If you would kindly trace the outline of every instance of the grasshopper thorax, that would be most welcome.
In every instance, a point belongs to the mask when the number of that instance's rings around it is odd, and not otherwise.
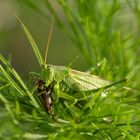
[[[48,86],[51,82],[55,81],[53,82],[60,83],[63,79],[64,81],[65,76],[66,76],[70,73],[70,69],[64,66],[58,66],[47,64],[49,65],[45,65],[45,67],[42,71],[41,78],[45,80],[45,85]]]

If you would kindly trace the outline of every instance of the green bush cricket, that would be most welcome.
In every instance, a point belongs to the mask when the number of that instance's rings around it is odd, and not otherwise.
[[[36,44],[29,32],[27,28],[17,16],[16,16],[18,20],[19,20],[28,39],[33,49],[37,59],[41,67],[41,73],[39,74],[33,73],[33,74],[36,78],[36,87],[39,98],[42,104],[46,111],[50,114],[52,114],[52,103],[57,102],[59,97],[60,97],[66,100],[68,100],[72,103],[69,106],[69,107],[74,105],[79,101],[86,98],[84,96],[89,97],[95,92],[100,90],[104,92],[105,89],[117,84],[118,83],[126,81],[126,79],[113,83],[110,82],[102,79],[97,76],[88,73],[75,70],[65,66],[58,66],[47,64],[46,63],[47,54],[52,32],[52,23],[51,26],[48,41],[46,49],[45,59],[43,63],[43,60]]]

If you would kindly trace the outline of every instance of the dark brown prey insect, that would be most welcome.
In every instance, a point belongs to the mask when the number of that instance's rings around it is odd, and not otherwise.
[[[38,80],[37,78],[35,83],[37,86],[37,93],[40,94],[39,97],[40,100],[43,105],[43,106],[50,115],[52,108],[52,95],[51,97],[52,90],[51,86],[46,87],[45,84],[45,83],[42,79],[38,78]]]

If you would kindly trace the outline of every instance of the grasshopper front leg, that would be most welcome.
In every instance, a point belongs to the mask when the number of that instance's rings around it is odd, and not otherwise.
[[[69,95],[60,90],[59,83],[56,83],[54,86],[54,92],[56,95],[56,102],[58,102],[59,98],[60,97],[64,99],[69,100],[71,102],[69,106],[68,105],[69,108],[73,106],[77,103],[77,99],[72,96]]]

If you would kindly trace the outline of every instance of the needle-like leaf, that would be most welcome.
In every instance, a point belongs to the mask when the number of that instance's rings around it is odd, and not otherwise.
[[[27,28],[16,14],[15,15],[16,17],[19,21],[20,22],[23,29],[32,47],[38,61],[41,67],[43,66],[43,60],[41,56],[41,54],[35,42],[28,29]]]

